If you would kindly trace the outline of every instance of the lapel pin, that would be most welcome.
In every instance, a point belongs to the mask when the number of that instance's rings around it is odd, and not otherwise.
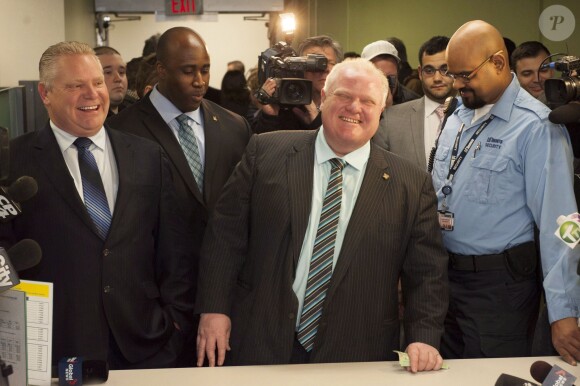
[[[214,122],[215,120],[217,122],[218,121],[217,116],[213,115],[212,117]]]
[[[382,177],[384,180],[388,180],[390,176],[386,173],[383,173]]]

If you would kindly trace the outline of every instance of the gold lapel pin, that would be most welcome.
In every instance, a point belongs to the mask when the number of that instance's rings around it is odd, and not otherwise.
[[[383,173],[382,177],[384,180],[388,180],[390,176],[386,173]]]
[[[213,120],[217,122],[218,120],[217,116],[214,115],[212,116]]]

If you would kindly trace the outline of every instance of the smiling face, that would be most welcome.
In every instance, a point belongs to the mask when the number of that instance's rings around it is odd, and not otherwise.
[[[379,72],[352,65],[348,62],[344,62],[341,67],[335,67],[339,73],[332,80],[332,84],[322,91],[322,101],[321,110],[325,139],[336,155],[343,156],[365,145],[377,131],[380,117],[385,105],[385,95],[384,91],[386,87]]]
[[[545,80],[550,78],[554,75],[554,70],[549,68],[540,69],[540,65],[544,64],[544,59],[549,55],[543,53],[535,57],[528,57],[518,60],[515,64],[515,73],[522,88],[523,88],[536,98],[540,96],[544,90],[544,86]]]
[[[44,82],[39,83],[38,89],[43,102],[47,109],[50,119],[56,126],[70,134],[79,137],[89,137],[94,135],[101,129],[106,118],[109,106],[109,98],[101,64],[95,56],[86,54],[78,54],[74,55],[65,55],[58,58],[54,70],[54,76],[48,87]]]

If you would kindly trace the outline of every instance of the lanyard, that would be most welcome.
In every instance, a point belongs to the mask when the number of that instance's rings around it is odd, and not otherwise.
[[[457,134],[452,151],[451,155],[450,166],[446,181],[447,184],[450,184],[456,173],[476,139],[487,126],[495,117],[492,115],[482,123],[474,133],[465,146],[459,155],[458,154],[459,143],[461,138],[462,132],[466,124],[462,124]]]

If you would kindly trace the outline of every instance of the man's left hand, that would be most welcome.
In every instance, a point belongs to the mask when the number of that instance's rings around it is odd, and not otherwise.
[[[410,362],[410,366],[407,370],[413,373],[424,371],[439,370],[443,363],[443,359],[436,348],[424,343],[415,342],[410,344],[407,348],[406,351],[409,357]]]

